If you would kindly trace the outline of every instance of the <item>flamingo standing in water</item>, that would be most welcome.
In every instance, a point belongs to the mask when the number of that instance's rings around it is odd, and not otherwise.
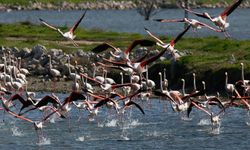
[[[199,17],[206,18],[204,19],[209,19],[211,21],[224,32],[226,37],[230,37],[231,36],[227,33],[226,28],[230,27],[229,26],[229,23],[227,21],[227,17],[241,4],[243,0],[238,0],[235,2],[230,6],[225,9],[220,15],[216,17],[212,17],[206,12],[202,13],[196,12],[192,10],[184,8],[182,8],[189,12],[194,14]]]
[[[87,11],[87,9],[80,18],[68,32],[63,33],[60,29],[53,26],[49,24],[44,20],[40,18],[39,19],[44,25],[54,30],[59,32],[60,34],[61,35],[65,38],[72,41],[74,45],[74,46],[78,46],[77,42],[76,44],[74,40],[74,39],[76,36],[75,37],[74,33],[80,23],[84,17]]]

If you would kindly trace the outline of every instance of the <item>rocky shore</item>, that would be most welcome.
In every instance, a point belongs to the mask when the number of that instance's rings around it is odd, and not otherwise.
[[[74,3],[65,1],[60,3],[45,3],[37,2],[31,3],[31,2],[27,5],[13,5],[0,3],[0,9],[1,11],[22,10],[72,10],[93,9],[105,9],[103,10],[112,9],[122,10],[127,9],[135,9],[139,7],[134,1],[122,1],[116,2],[118,1],[106,0],[108,1],[90,2]],[[192,0],[191,2],[190,0],[190,6],[200,8],[198,7],[211,8],[222,7],[226,7],[231,4],[225,1],[221,1],[217,3],[213,4],[209,4],[209,2],[205,3],[202,3],[196,0]],[[175,3],[172,3],[168,1],[163,3],[158,6],[160,8],[175,8],[177,7]],[[242,8],[250,7],[250,0],[245,0],[241,5]]]

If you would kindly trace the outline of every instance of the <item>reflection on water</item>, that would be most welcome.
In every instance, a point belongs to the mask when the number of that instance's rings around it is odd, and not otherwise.
[[[179,33],[183,28],[183,23],[162,23],[156,22],[152,20],[146,21],[138,14],[136,10],[89,10],[80,26],[84,28],[91,28],[102,29],[106,31],[127,32],[146,34],[143,27],[146,27],[156,34],[159,34],[167,36],[173,36]],[[79,17],[81,15],[81,11],[17,11],[13,11],[9,12],[0,12],[0,23],[9,23],[29,21],[33,23],[39,24],[39,18],[43,18],[53,25],[62,26],[67,26],[71,27]],[[245,14],[250,14],[250,9],[237,9],[229,16],[228,20],[230,23],[229,32],[233,38],[238,39],[250,39],[250,23],[249,25],[250,17]],[[183,10],[177,9],[163,9],[151,19],[157,19],[161,18],[166,19],[172,19],[183,18],[184,15]],[[223,37],[224,35],[220,33],[213,32],[208,29],[203,29],[196,32],[188,32],[189,36],[197,37],[204,36],[216,36]],[[221,13],[224,9],[198,9],[197,11],[201,12],[206,11],[213,15],[217,15]],[[199,17],[198,19],[211,25],[213,25],[210,22]],[[190,18],[198,18],[195,16],[190,14]]]

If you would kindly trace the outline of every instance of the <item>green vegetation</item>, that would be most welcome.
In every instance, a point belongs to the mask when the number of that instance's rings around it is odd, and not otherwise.
[[[169,73],[167,78],[171,78],[170,83],[178,83],[181,78],[185,78],[190,87],[192,77],[191,76],[193,72],[197,73],[198,81],[203,80],[207,81],[207,86],[216,87],[215,90],[224,88],[224,72],[228,70],[229,76],[229,80],[233,83],[241,78],[240,75],[240,62],[245,62],[246,78],[250,75],[250,40],[241,40],[241,41],[226,39],[220,39],[216,37],[198,38],[189,38],[185,37],[177,43],[175,48],[182,52],[186,52],[189,54],[183,57],[175,63],[174,75]],[[0,45],[11,47],[15,46],[19,48],[27,47],[30,48],[37,44],[41,44],[47,47],[47,49],[54,48],[59,48],[68,53],[80,49],[74,47],[72,43],[68,42],[55,31],[51,30],[46,27],[27,23],[21,23],[17,24],[0,24]],[[86,51],[90,50],[102,42],[107,42],[111,43],[115,46],[122,48],[120,49],[127,47],[133,40],[145,38],[149,39],[150,37],[145,37],[141,35],[137,34],[106,32],[98,29],[88,30],[80,28],[76,31],[77,36],[76,40],[79,44],[81,49]],[[171,72],[171,62],[168,60],[152,65],[150,70],[151,78],[156,81],[159,79],[155,72],[162,71],[166,67],[168,72]],[[231,62],[232,55],[234,55],[236,62]],[[61,28],[63,31],[67,30],[66,26]],[[169,41],[171,39],[162,39],[165,41]]]
[[[66,52],[72,52],[75,50],[80,49],[73,46],[72,43],[66,40],[62,37],[57,32],[46,27],[45,26],[33,25],[27,22],[15,24],[0,24],[0,45],[3,45],[11,47],[15,46],[21,48],[28,47],[30,48],[37,44],[41,44],[49,48],[56,48],[61,49]],[[107,32],[97,29],[87,30],[80,28],[76,30],[76,41],[81,46],[79,47],[86,51],[90,50],[102,42],[109,42],[119,47],[125,46],[129,44],[133,39],[139,39],[143,37],[138,34],[119,33],[111,32]],[[66,26],[59,29],[63,31],[67,31],[68,29]]]

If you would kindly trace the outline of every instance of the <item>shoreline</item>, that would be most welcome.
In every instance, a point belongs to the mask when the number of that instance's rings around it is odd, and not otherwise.
[[[118,2],[114,1],[105,1],[101,2],[87,2],[77,3],[71,2],[51,3],[43,3],[39,2],[31,3],[27,5],[10,4],[6,4],[0,3],[0,11],[6,11],[8,12],[14,10],[81,10],[85,9],[96,10],[106,10],[110,9],[119,10],[124,10],[135,9],[139,8],[137,4],[133,1],[122,1]],[[213,4],[209,4],[192,1],[189,5],[193,8],[224,8],[230,6],[228,5],[231,5],[226,2],[220,2]],[[175,3],[167,2],[159,5],[158,9],[171,9],[178,8]],[[250,1],[246,1],[242,3],[240,7],[243,8],[250,8]]]

